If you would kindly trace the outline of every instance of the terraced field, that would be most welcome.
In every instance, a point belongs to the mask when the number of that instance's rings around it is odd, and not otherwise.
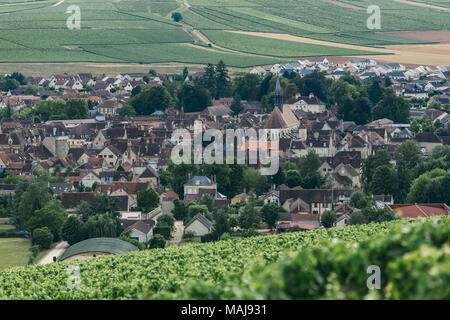
[[[176,62],[194,64],[217,63],[221,58],[231,67],[248,67],[256,65],[266,65],[302,57],[319,56],[371,56],[390,52],[374,50],[375,47],[431,43],[426,39],[401,35],[403,31],[450,30],[450,14],[448,1],[440,0],[427,1],[417,0],[406,1],[376,0],[92,0],[0,0],[0,63],[87,62],[91,63],[148,64]],[[381,30],[367,30],[366,23],[368,16],[366,9],[371,3],[381,7]],[[81,12],[81,30],[68,30],[66,22],[71,13],[66,11],[70,5],[79,5]],[[274,39],[259,36],[256,32],[294,36],[322,41],[322,46],[312,43],[287,40],[284,36]],[[179,23],[172,21],[171,14],[176,11],[183,13],[183,20]],[[343,48],[336,44],[350,44],[360,48]],[[251,35],[244,35],[225,31],[255,32]],[[429,7],[417,6],[428,3]],[[399,54],[397,48],[391,53]],[[207,44],[212,44],[214,48],[208,48]],[[423,54],[416,58],[423,59]]]

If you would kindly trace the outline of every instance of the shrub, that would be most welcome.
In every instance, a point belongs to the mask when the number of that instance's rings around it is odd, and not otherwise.
[[[41,228],[38,228],[33,231],[32,240],[33,244],[38,244],[41,248],[45,249],[49,249],[52,243],[54,237],[49,228],[45,227]]]
[[[184,233],[183,238],[183,239],[188,241],[193,240],[196,236],[195,232],[191,231],[188,231]]]
[[[149,248],[153,249],[156,248],[164,248],[166,244],[166,240],[165,239],[162,235],[158,234],[156,234],[150,239],[149,244]]]
[[[161,225],[157,225],[153,230],[153,234],[156,235],[158,234],[162,236],[167,240],[169,240],[173,237],[171,235],[172,231],[172,227],[171,227],[167,225],[163,224]]]

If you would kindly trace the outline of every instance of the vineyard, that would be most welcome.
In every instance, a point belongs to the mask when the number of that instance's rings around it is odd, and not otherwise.
[[[391,32],[431,30],[448,30],[450,26],[449,11],[411,5],[407,3],[387,0],[342,0],[336,1],[314,0],[185,0],[121,0],[63,0],[28,1],[24,0],[0,0],[0,63],[57,62],[153,63],[178,62],[192,64],[217,63],[221,58],[231,67],[246,67],[271,64],[297,58],[316,56],[331,56],[374,55],[371,49],[375,46],[421,44],[430,42],[384,33]],[[242,36],[228,31],[262,32],[294,36],[325,41],[326,45],[311,44],[306,41],[297,42],[279,39],[269,39],[254,35]],[[382,29],[373,31],[366,28],[367,16],[366,9],[371,3],[380,6],[382,15]],[[71,13],[66,10],[72,5],[80,6],[81,30],[68,30],[67,20]],[[182,13],[183,18],[179,23],[172,21],[171,14],[176,11]],[[434,0],[432,5],[448,6],[444,0]],[[354,45],[354,48],[342,48],[338,44]],[[206,38],[195,37],[195,32],[201,32]],[[214,42],[214,50],[206,46]]]
[[[49,265],[10,269],[0,272],[0,299],[134,299],[145,298],[152,299],[183,298],[194,299],[265,298],[269,299],[354,298],[450,298],[450,258],[450,218],[443,217],[429,220],[404,220],[386,223],[317,230],[310,232],[299,232],[218,242],[206,244],[190,244],[182,247],[174,246],[168,248],[134,252],[125,255],[100,257],[84,261],[67,263],[63,262]],[[381,270],[381,290],[368,290],[366,283],[368,276],[366,270],[369,265],[378,265]],[[67,285],[73,276],[68,272],[74,264],[80,269],[80,287],[70,290]]]

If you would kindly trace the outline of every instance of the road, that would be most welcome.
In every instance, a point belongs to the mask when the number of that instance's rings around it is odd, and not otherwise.
[[[183,236],[184,230],[184,226],[183,221],[175,221],[174,227],[174,231],[172,235],[173,237],[171,241],[170,242],[174,244],[177,244],[181,242]]]
[[[49,250],[49,251],[38,263],[38,265],[43,265],[53,263],[53,257],[57,257],[57,258],[61,256],[67,248],[69,246],[67,242],[63,241],[64,242],[59,242],[53,249]]]

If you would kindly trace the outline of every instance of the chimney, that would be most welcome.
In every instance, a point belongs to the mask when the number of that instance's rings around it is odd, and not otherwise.
[[[310,100],[311,99],[314,98],[314,95],[312,91],[309,95]]]

